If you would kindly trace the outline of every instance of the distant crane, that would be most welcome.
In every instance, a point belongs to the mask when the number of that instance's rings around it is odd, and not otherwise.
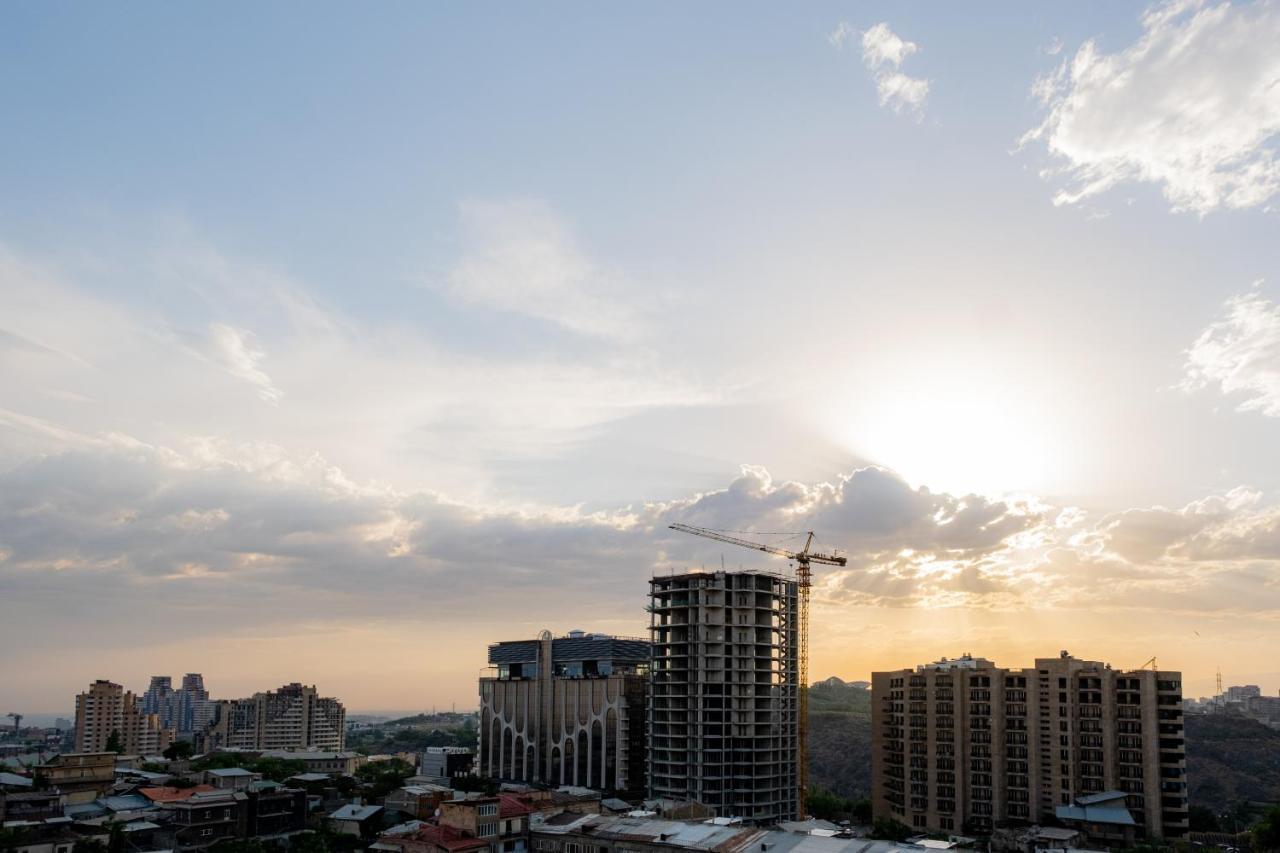
[[[1157,660],[1154,656],[1137,668],[1140,670],[1150,669],[1153,671],[1157,671]]]
[[[23,715],[18,713],[10,712],[6,716],[14,720],[13,729],[15,736],[19,735]]]
[[[833,553],[827,554],[810,551],[815,534],[808,530],[804,547],[799,551],[792,551],[764,543],[729,535],[722,531],[677,523],[670,525],[671,529],[750,549],[781,556],[795,561],[797,568],[796,575],[799,594],[798,664],[799,676],[799,706],[798,805],[800,813],[804,813],[807,782],[808,690],[809,607],[812,575],[810,565],[814,562],[827,565],[846,566],[847,558]]]

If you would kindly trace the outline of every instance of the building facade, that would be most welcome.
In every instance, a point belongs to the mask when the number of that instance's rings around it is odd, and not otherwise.
[[[622,793],[644,793],[644,707],[651,647],[647,641],[574,631],[557,639],[546,630],[538,640],[503,642],[489,646],[490,673],[479,680],[480,704],[478,773],[507,781],[579,786]]]
[[[721,817],[738,817],[761,824],[796,819],[800,812],[797,763],[799,758],[798,591],[796,580],[771,573],[722,571],[651,578],[650,628],[653,651],[649,705],[649,793],[650,797],[697,801],[711,808]]]
[[[1121,672],[1103,663],[1076,659],[1064,651],[1058,658],[1037,659],[1034,668],[1004,669],[985,659],[966,656],[902,670],[873,673],[872,803],[875,817],[895,820],[919,831],[988,834],[997,826],[1057,820],[1060,809],[1072,807],[1081,799],[1119,790],[1140,833],[1149,838],[1177,839],[1187,832],[1188,812],[1180,673],[1144,669]]]
[[[114,682],[99,679],[92,683],[87,690],[76,697],[76,711],[74,751],[78,753],[107,753],[109,745],[123,754],[140,755],[152,755],[160,753],[172,743],[174,736],[173,729],[163,726],[160,715],[142,712],[142,704],[134,694]]]
[[[345,743],[345,709],[338,699],[319,696],[316,687],[293,683],[272,691],[262,692],[243,699],[216,702],[212,721],[196,736],[197,747],[201,752],[219,748],[233,748],[259,750],[302,750],[341,751]]]

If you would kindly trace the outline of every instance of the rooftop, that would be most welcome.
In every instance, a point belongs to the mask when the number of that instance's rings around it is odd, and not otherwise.
[[[198,793],[217,791],[211,785],[197,785],[189,788],[181,788],[166,786],[140,788],[138,792],[153,803],[162,803],[183,801],[190,798]]]
[[[350,802],[332,813],[328,817],[334,820],[347,820],[362,821],[370,818],[382,811],[382,806],[374,805],[359,805]]]

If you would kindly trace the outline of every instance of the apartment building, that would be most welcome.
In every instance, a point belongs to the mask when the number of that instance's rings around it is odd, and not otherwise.
[[[160,753],[171,744],[176,734],[171,728],[163,727],[160,715],[144,713],[137,696],[114,682],[100,679],[93,682],[85,692],[77,695],[74,747],[76,753],[100,753],[108,751],[109,743],[121,753],[135,755],[152,755]]]
[[[799,727],[798,704],[798,592],[796,580],[771,573],[722,571],[653,577],[650,584],[650,629],[653,651],[649,705],[649,791],[650,797],[697,801],[713,809],[719,817],[737,817],[761,824],[797,819],[801,811],[798,786]]]
[[[341,751],[345,743],[345,709],[339,700],[320,696],[315,687],[292,683],[273,691],[261,692],[247,698],[217,702],[212,720],[196,737],[197,748],[203,752],[219,748],[233,748],[257,750],[302,750]]]
[[[573,631],[559,638],[544,630],[538,639],[495,643],[488,648],[489,673],[479,679],[480,707],[478,773],[507,781],[579,786],[629,794],[644,794],[644,746],[645,700],[650,653],[648,641]]]
[[[1058,657],[1037,659],[1033,668],[1004,669],[986,659],[967,656],[897,671],[873,673],[872,801],[875,817],[893,819],[919,831],[986,834],[1001,825],[1071,819],[1080,803],[1120,791],[1138,837],[1174,839],[1186,833],[1188,816],[1180,673],[1142,669],[1122,672],[1105,663],[1076,659],[1064,651]]]

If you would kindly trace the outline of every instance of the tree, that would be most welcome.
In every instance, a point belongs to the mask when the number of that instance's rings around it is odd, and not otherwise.
[[[105,746],[105,751],[120,754],[124,749],[119,730],[112,730]]]
[[[900,842],[912,835],[912,830],[904,824],[892,819],[881,818],[874,821],[871,834],[871,838]]]
[[[330,853],[331,849],[326,834],[314,831],[306,831],[293,836],[289,842],[290,853]]]
[[[845,818],[852,813],[854,802],[824,789],[815,787],[807,793],[806,800],[807,811],[816,818],[827,820],[836,820]]]
[[[364,786],[370,800],[379,800],[403,785],[405,780],[415,772],[415,767],[400,759],[394,758],[387,761],[369,762],[357,769],[356,776]]]
[[[174,760],[178,760],[190,758],[193,754],[194,748],[190,741],[180,740],[174,740],[163,752],[163,756],[167,759]]]
[[[1275,851],[1280,850],[1280,806],[1273,806],[1259,823],[1254,826],[1251,832],[1254,849],[1258,851]]]

